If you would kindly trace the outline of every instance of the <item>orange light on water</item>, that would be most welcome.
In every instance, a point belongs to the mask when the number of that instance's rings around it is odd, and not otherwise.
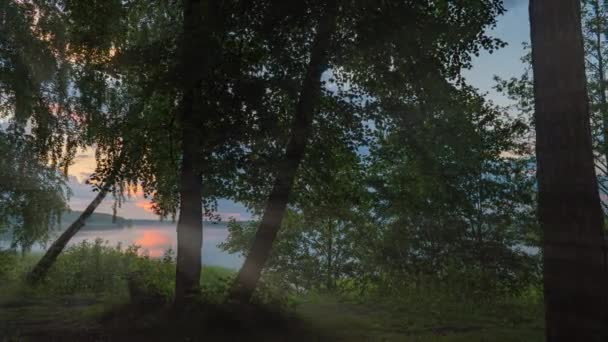
[[[147,231],[144,231],[142,235],[134,242],[144,248],[159,247],[170,246],[171,240],[168,235],[160,231],[156,230],[151,230]]]
[[[162,256],[166,250],[170,248],[172,242],[170,238],[167,233],[156,230],[149,230],[144,232],[135,242],[135,244],[141,246],[143,254],[147,253],[150,257],[157,258]]]

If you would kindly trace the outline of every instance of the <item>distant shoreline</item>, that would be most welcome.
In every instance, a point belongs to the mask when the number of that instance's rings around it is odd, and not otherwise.
[[[129,219],[119,216],[113,217],[113,215],[104,213],[94,213],[86,220],[85,225],[80,229],[83,231],[106,230],[117,230],[128,229],[135,226],[151,226],[164,227],[171,226],[176,227],[177,221],[166,220],[134,219]],[[66,211],[61,216],[61,222],[52,230],[56,233],[65,231],[82,213],[81,211]],[[203,221],[203,225],[205,229],[227,229],[228,225],[231,221]],[[0,241],[7,241],[11,240],[10,233],[0,234]],[[247,224],[253,221],[236,221],[241,224]]]
[[[86,221],[82,229],[85,230],[97,230],[101,229],[106,230],[112,230],[127,229],[132,226],[139,225],[162,226],[177,226],[177,221],[168,220],[136,219],[130,219],[119,216],[113,217],[113,215],[104,213],[93,213]],[[61,218],[60,230],[65,230],[70,225],[81,215],[82,211],[70,211],[64,213]],[[225,229],[230,221],[203,221],[203,226],[206,228],[212,228]],[[247,223],[252,221],[236,221],[240,223]]]

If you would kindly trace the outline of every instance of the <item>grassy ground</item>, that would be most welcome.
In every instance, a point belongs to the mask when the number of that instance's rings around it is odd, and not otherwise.
[[[316,301],[302,304],[296,309],[300,316],[307,321],[311,322],[331,340],[336,341],[542,341],[544,336],[542,321],[539,317],[537,309],[523,307],[515,305],[498,305],[493,308],[483,308],[468,309],[458,304],[443,304],[440,309],[435,307],[405,306],[400,305],[396,307],[390,303],[350,303],[338,302],[327,298],[322,301]]]
[[[75,295],[51,298],[34,297],[28,298],[4,295],[0,302],[0,341],[184,341],[208,340],[219,341],[237,341],[245,338],[250,341],[541,341],[543,337],[542,322],[535,310],[513,305],[498,306],[491,310],[465,310],[459,305],[443,305],[443,312],[417,307],[401,307],[397,309],[388,303],[364,303],[342,302],[327,296],[302,301],[295,306],[292,314],[279,316],[253,308],[232,308],[214,305],[196,307],[190,312],[177,317],[168,310],[161,307],[136,307],[121,299],[105,297]]]
[[[35,288],[22,285],[23,274],[36,259],[31,257],[22,258],[8,254],[0,255],[0,342],[20,341],[290,341],[543,341],[542,309],[536,300],[518,298],[489,301],[456,300],[431,290],[417,290],[391,299],[367,297],[310,294],[290,298],[288,308],[274,309],[277,305],[249,306],[229,306],[221,303],[233,272],[215,267],[203,268],[201,297],[192,302],[190,307],[179,313],[173,312],[168,304],[173,287],[174,267],[170,259],[162,260],[139,257],[134,250],[120,250],[97,244],[83,245],[70,248],[61,257],[42,286]],[[157,299],[152,301],[134,301],[128,285],[133,274],[137,275],[143,298]],[[272,287],[266,287],[266,292],[273,292]],[[539,298],[534,292],[530,298]]]

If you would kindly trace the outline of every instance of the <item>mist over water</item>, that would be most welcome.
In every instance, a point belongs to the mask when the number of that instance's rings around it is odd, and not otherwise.
[[[152,223],[135,223],[130,227],[112,227],[100,225],[92,225],[78,232],[71,240],[68,246],[80,243],[85,240],[92,242],[96,239],[100,238],[107,242],[110,246],[115,246],[121,242],[123,248],[133,244],[141,246],[141,251],[155,258],[160,257],[170,248],[175,252],[177,242],[176,223],[170,223],[154,222]],[[208,265],[220,266],[232,269],[237,269],[242,265],[243,259],[241,256],[222,251],[217,246],[228,238],[228,231],[225,223],[205,223],[203,235],[203,247],[202,260],[203,264]],[[37,245],[32,251],[41,251],[43,248]]]

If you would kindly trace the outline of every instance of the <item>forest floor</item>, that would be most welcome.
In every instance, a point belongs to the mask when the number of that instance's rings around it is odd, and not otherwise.
[[[226,308],[215,305],[188,312],[178,317],[164,309],[134,307],[123,300],[90,296],[71,296],[48,298],[9,295],[9,291],[2,291],[0,295],[0,341],[199,341],[395,341],[543,341],[542,313],[536,308],[528,308],[515,304],[492,305],[487,308],[443,305],[439,306],[426,305],[423,299],[419,305],[397,306],[390,302],[360,303],[339,301],[333,297],[319,296],[312,298],[302,298],[293,308],[289,317],[260,311],[243,309]]]

